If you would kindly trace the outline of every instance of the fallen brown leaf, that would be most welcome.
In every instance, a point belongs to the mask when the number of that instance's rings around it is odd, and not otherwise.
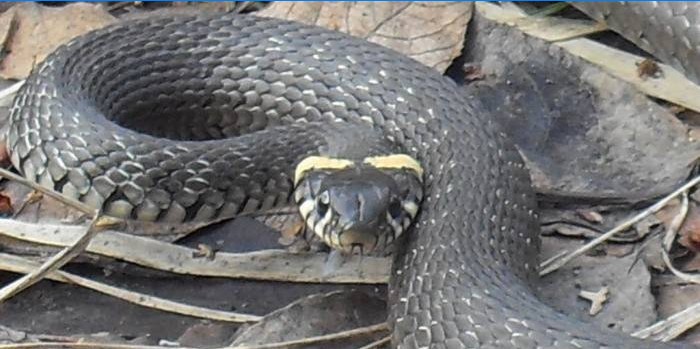
[[[80,3],[72,4],[62,7],[47,7],[32,3],[21,3],[14,6],[0,16],[0,31],[0,38],[7,36],[4,41],[4,50],[9,52],[0,66],[0,76],[7,79],[21,79],[26,77],[34,66],[42,61],[46,56],[60,45],[79,35],[114,22],[116,19],[107,12],[102,5]],[[12,30],[13,26],[17,30]],[[12,25],[13,21],[16,25]]]
[[[689,206],[688,213],[678,233],[678,243],[683,246],[696,253],[691,259],[684,263],[683,268],[684,271],[695,271],[700,270],[700,255],[696,254],[700,251],[700,208],[696,202],[692,201]],[[670,205],[656,213],[656,217],[668,228],[678,211],[678,205],[676,200]]]
[[[3,53],[7,53],[7,48],[11,44],[10,40],[15,33],[18,25],[16,18],[16,12],[12,12],[4,14],[0,18],[0,44],[3,48]]]
[[[692,252],[695,252],[690,257],[683,265],[682,270],[688,272],[697,272],[700,268],[700,242],[700,208],[695,204],[691,204],[688,215],[685,220],[679,232],[679,238],[678,240],[679,244],[687,248]]]
[[[700,208],[695,204],[691,204],[688,214],[679,232],[679,243],[687,248],[696,252],[700,252]]]
[[[8,216],[12,215],[14,211],[13,208],[11,199],[3,193],[0,193],[0,216]]]
[[[667,228],[671,225],[673,218],[677,215],[680,208],[680,201],[677,199],[673,199],[675,200],[670,201],[667,205],[654,214],[657,219]],[[691,203],[689,211],[689,216],[691,216],[695,205],[694,203]]]
[[[1,142],[0,147],[0,167],[7,168],[11,166],[11,163],[9,153],[6,145],[5,142]]]
[[[361,2],[346,3],[326,2],[275,2],[255,15],[287,19],[321,26],[353,35],[398,51],[442,72],[446,70],[454,58],[460,55],[467,25],[471,17],[473,7],[471,3],[458,2],[454,3],[430,2],[373,2],[369,3]]]

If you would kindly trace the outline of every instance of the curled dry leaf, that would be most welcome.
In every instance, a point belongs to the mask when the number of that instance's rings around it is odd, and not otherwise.
[[[3,50],[8,52],[0,67],[0,75],[7,79],[21,79],[26,77],[34,65],[38,64],[51,52],[60,45],[79,35],[114,22],[116,19],[112,16],[100,5],[81,3],[72,4],[62,7],[47,7],[32,3],[22,3],[14,6],[0,16],[0,37],[5,37]]]
[[[684,226],[681,231],[681,235],[680,242],[681,244],[697,253],[700,252],[700,217],[696,211],[692,217],[691,216]]]
[[[688,214],[678,232],[679,236],[678,242],[685,247],[695,252],[700,252],[700,209],[697,203],[691,202],[689,209]],[[663,223],[667,228],[670,227],[671,223],[678,212],[678,205],[674,203],[674,205],[670,205],[664,209],[659,211],[656,215]]]
[[[4,167],[6,168],[10,166],[11,166],[10,158],[8,150],[6,145],[5,142],[1,142],[0,147],[0,167]]]
[[[411,2],[355,2],[351,3],[339,2],[275,2],[265,9],[256,13],[260,16],[288,19],[321,26],[353,35],[398,51],[442,72],[444,72],[453,60],[461,53],[467,24],[471,17],[473,7],[471,3]]]

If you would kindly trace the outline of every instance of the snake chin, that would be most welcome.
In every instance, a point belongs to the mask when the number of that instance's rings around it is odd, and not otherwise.
[[[337,160],[329,161],[327,159],[322,162],[333,166],[315,166],[311,169],[303,171],[303,175],[298,178],[294,196],[307,229],[332,248],[348,254],[358,253],[364,255],[388,255],[393,251],[394,241],[410,228],[418,213],[423,191],[421,177],[422,173],[414,167],[393,166],[381,168],[367,162],[355,162],[348,160]]]

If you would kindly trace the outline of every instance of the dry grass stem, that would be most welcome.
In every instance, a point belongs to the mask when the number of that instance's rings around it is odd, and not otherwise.
[[[700,183],[700,176],[694,178],[673,192],[658,201],[653,205],[630,218],[614,228],[594,239],[580,248],[558,259],[550,259],[548,264],[541,264],[540,276],[546,275],[558,269],[572,260],[604,242],[614,235],[631,227],[646,217],[657,212],[675,198],[684,193],[692,187]]]
[[[102,226],[105,222],[101,218],[98,211],[87,228],[82,235],[71,244],[60,251],[47,260],[40,266],[29,273],[0,289],[0,303],[6,300],[44,278],[48,274],[60,268],[81,253],[96,234],[100,231]]]
[[[70,283],[139,305],[168,312],[213,320],[231,322],[254,322],[259,321],[263,317],[253,315],[237,313],[199,307],[172,301],[140,293],[109,285],[63,271],[57,270],[46,275],[45,277],[52,280],[66,283]],[[0,253],[0,270],[8,271],[16,273],[28,273],[39,267],[37,263],[18,256],[8,254]]]

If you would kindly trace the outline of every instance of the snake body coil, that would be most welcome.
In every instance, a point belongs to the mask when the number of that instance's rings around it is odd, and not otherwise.
[[[385,48],[335,32],[279,20],[230,15],[142,19],[117,24],[75,40],[55,52],[36,68],[15,100],[6,139],[14,164],[28,178],[121,217],[170,221],[207,220],[289,203],[294,165],[309,155],[353,152],[353,142],[373,144],[372,134],[358,133],[341,141],[339,135],[356,127],[371,128],[420,161],[425,170],[425,197],[415,230],[397,258],[390,294],[395,345],[404,348],[661,348],[677,346],[642,341],[605,331],[557,313],[534,296],[526,282],[535,276],[539,242],[535,206],[528,175],[518,153],[491,118],[466,98],[453,82],[421,64]]]

